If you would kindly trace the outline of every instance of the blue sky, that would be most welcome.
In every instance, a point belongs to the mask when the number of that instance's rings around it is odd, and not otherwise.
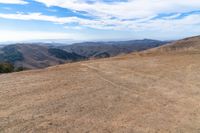
[[[166,40],[177,39],[191,36],[200,35],[200,0],[166,0],[168,1],[160,0],[0,0],[0,42],[9,41],[22,41],[26,40],[49,39],[89,40],[124,40],[148,38]]]

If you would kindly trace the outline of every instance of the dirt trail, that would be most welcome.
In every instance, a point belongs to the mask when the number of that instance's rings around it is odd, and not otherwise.
[[[88,64],[82,64],[82,65],[87,67],[95,71],[98,75],[100,79],[104,80],[104,81],[109,83],[114,86],[118,88],[122,88],[122,89],[130,91],[130,88],[128,88],[124,86],[122,86],[112,81],[107,78],[104,77],[106,76],[102,76],[104,72],[104,71],[99,70],[99,69]],[[99,73],[100,71],[101,73],[102,74]]]

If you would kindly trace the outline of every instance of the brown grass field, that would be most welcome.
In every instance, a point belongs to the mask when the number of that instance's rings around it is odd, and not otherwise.
[[[46,69],[27,71],[16,73],[0,75],[0,132],[5,133],[63,133],[200,133],[200,55],[196,46],[187,50],[184,45],[184,49],[181,53],[178,47],[174,48],[179,52],[166,53],[157,49],[152,52],[125,55],[113,58],[94,60],[57,66],[46,68]]]

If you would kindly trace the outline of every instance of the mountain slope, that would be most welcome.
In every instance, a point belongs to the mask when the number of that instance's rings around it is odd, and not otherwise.
[[[162,45],[167,42],[158,41],[154,40],[145,39],[143,40],[126,41],[112,42],[95,42],[79,43],[71,45],[65,46],[58,46],[58,44],[36,43],[30,44],[32,43],[26,44],[18,44],[6,46],[2,48],[0,48],[0,62],[9,62],[15,65],[16,68],[22,67],[30,69],[40,68],[44,68],[50,66],[71,62],[85,60],[91,58],[97,59],[98,58],[104,58],[114,56],[121,54],[129,53],[135,51],[139,51],[155,47]]]
[[[75,61],[83,60],[86,58],[75,53],[71,53],[64,51],[60,49],[53,48],[49,48],[48,51],[50,54],[60,59],[66,60],[70,60]]]
[[[35,70],[9,74],[0,75],[0,131],[13,133],[30,132],[67,132],[71,133],[78,132],[92,132],[107,133],[111,132],[120,133],[130,133],[134,132],[139,133],[175,133],[179,132],[184,133],[198,133],[200,122],[200,106],[199,102],[200,98],[200,53],[192,54],[185,52],[174,51],[175,54],[158,52],[158,55],[140,54],[130,54],[116,57],[68,64],[51,67],[40,70]],[[186,42],[183,40],[174,44],[185,45],[190,49],[194,45],[179,42]]]
[[[109,57],[118,55],[123,54],[132,53],[130,52],[140,51],[156,47],[166,44],[168,42],[162,41],[153,40],[147,39],[143,39],[145,40],[137,40],[127,41],[109,42],[90,42],[78,43],[71,45],[58,47],[61,49],[65,50],[69,52],[73,52],[86,57],[90,58],[94,58]]]
[[[157,48],[154,48],[150,50],[144,51],[147,52],[162,53],[200,53],[200,36],[197,36],[193,37],[187,38],[177,41],[173,42]]]
[[[76,61],[85,59],[84,57],[73,53],[69,53],[60,49],[50,48],[46,46],[39,45],[33,44],[15,44],[17,45],[12,45],[6,46],[1,49],[0,55],[0,61],[9,62],[13,63],[16,67],[20,67],[22,66],[26,68],[32,69],[37,68],[42,68],[54,65],[62,64],[63,63]]]

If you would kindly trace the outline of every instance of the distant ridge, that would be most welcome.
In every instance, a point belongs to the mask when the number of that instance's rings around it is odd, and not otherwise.
[[[99,42],[90,42],[76,43],[71,45],[61,46],[59,48],[68,51],[66,52],[71,52],[84,56],[88,58],[97,58],[106,57],[110,57],[122,54],[126,54],[128,53],[141,51],[156,47],[161,46],[169,42],[165,41],[163,41],[148,39],[144,39],[142,40],[137,40],[121,41],[117,41]]]
[[[29,69],[44,68],[50,66],[66,63],[85,60],[88,59],[95,59],[111,57],[118,55],[125,54],[133,52],[140,51],[160,46],[165,44],[168,42],[149,39],[144,39],[142,40],[119,41],[99,42],[90,42],[76,43],[71,45],[67,45],[63,46],[65,44],[51,43],[22,43],[4,46],[5,47],[0,48],[0,62],[8,62],[12,63],[16,67],[24,67]]]

